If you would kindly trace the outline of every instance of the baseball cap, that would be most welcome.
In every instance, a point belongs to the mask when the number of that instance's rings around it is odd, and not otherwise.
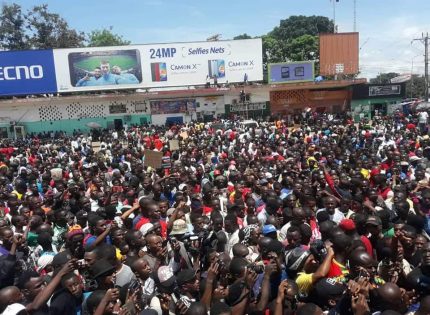
[[[300,271],[303,267],[306,260],[310,255],[310,251],[304,249],[300,247],[297,247],[287,252],[285,256],[286,267],[291,271]]]
[[[173,273],[172,269],[168,266],[160,266],[155,274],[154,280],[159,290],[167,293],[167,292],[171,291],[172,288],[176,281],[176,278]]]
[[[102,276],[106,276],[111,274],[115,271],[115,267],[109,263],[106,259],[100,259],[102,260],[98,260],[95,264],[91,266],[90,270],[92,275],[94,279]]]
[[[356,227],[354,221],[351,219],[344,219],[340,221],[339,226],[342,230],[346,231],[350,231],[355,230]]]
[[[318,303],[321,307],[321,305],[325,305],[327,304],[329,299],[343,295],[344,292],[346,288],[342,283],[336,281],[332,278],[323,278],[314,285],[314,292],[316,297],[318,297]]]
[[[196,271],[192,269],[184,269],[186,270],[182,270],[177,276],[177,282],[178,286],[181,286],[191,281],[195,278],[196,274]]]
[[[373,225],[377,226],[378,225],[382,225],[382,223],[381,219],[377,216],[369,216],[367,220],[366,221],[366,225]]]
[[[262,232],[264,235],[274,232],[278,231],[277,230],[275,226],[271,224],[267,224],[269,225],[264,225],[262,231]]]

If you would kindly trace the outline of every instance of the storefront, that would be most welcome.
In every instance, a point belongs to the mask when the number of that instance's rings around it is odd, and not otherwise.
[[[272,114],[288,115],[301,113],[305,108],[311,108],[312,111],[337,113],[349,110],[352,97],[352,87],[356,84],[363,84],[365,80],[343,80],[339,81],[333,81],[315,82],[291,84],[282,86],[278,86],[273,87],[270,93],[270,101]]]
[[[405,97],[405,83],[399,84],[365,84],[354,86],[353,91],[353,98],[351,102],[351,109],[355,121],[358,121],[364,118],[371,119],[375,116],[382,116],[391,115],[395,110],[400,109],[399,105]]]

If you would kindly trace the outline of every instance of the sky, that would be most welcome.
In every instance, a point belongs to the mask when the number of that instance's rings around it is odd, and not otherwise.
[[[70,26],[80,31],[89,32],[95,29],[112,28],[114,32],[135,44],[194,41],[201,41],[215,34],[221,34],[223,39],[230,39],[237,35],[246,33],[252,36],[259,36],[267,33],[280,23],[280,19],[285,19],[292,15],[322,15],[333,19],[333,3],[329,0],[228,0],[209,1],[187,0],[121,0],[117,1],[83,0],[68,1],[64,0],[15,0],[25,9],[34,5],[46,3],[52,12],[58,13],[67,20]],[[413,73],[424,74],[424,45],[418,41],[410,42],[416,38],[421,38],[423,32],[430,32],[430,0],[356,0],[357,30],[360,34],[360,76],[370,78],[385,72]],[[339,32],[353,32],[354,10],[353,0],[340,0],[336,4],[336,22]],[[3,1],[4,4],[12,1]]]

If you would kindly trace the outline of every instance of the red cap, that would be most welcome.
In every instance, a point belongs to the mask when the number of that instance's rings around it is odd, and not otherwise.
[[[355,229],[356,227],[354,221],[351,219],[344,219],[340,221],[339,226],[342,230],[346,231],[350,231]]]
[[[216,175],[220,175],[221,174],[220,170],[216,169],[215,169],[213,174],[216,176]]]

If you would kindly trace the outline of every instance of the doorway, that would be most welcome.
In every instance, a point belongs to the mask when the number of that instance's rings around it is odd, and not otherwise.
[[[114,119],[114,126],[115,130],[122,130],[123,128],[123,123],[122,119]]]

